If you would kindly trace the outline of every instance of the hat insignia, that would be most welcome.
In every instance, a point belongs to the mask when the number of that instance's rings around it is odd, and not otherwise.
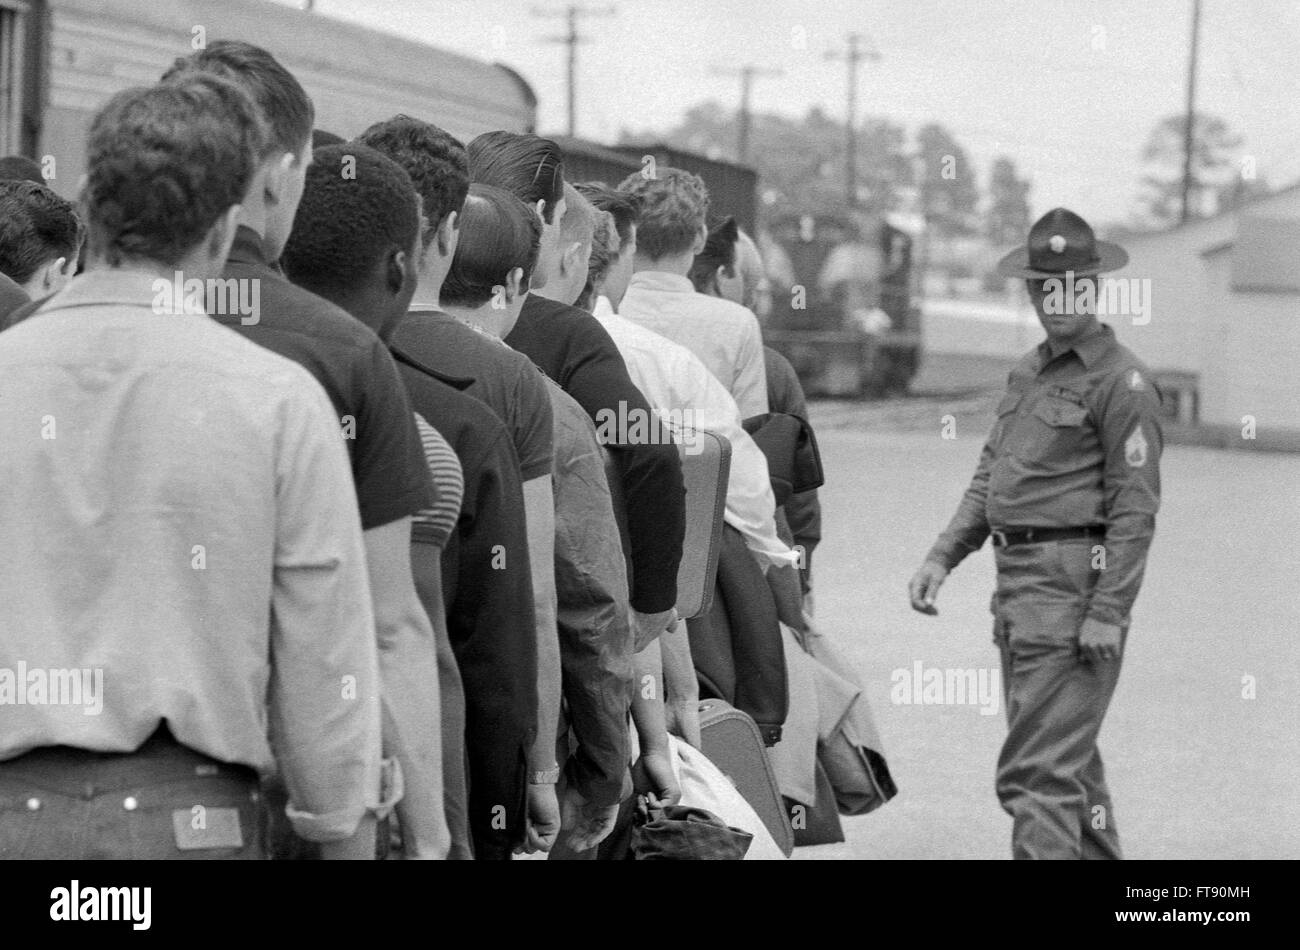
[[[1049,248],[1055,253],[1059,254],[1064,252],[1067,243],[1064,236],[1058,234],[1052,236],[1049,240]]]

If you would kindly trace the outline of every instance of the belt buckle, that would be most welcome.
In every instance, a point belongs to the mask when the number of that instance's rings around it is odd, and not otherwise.
[[[1000,529],[991,529],[990,532],[995,547],[1006,547],[1008,543],[1006,535],[1004,531]]]

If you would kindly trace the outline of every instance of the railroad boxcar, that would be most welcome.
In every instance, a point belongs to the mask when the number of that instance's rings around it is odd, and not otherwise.
[[[0,0],[0,154],[22,153],[53,165],[52,188],[71,196],[83,174],[85,138],[92,115],[115,92],[134,85],[152,84],[177,57],[187,55],[199,44],[221,39],[243,39],[268,49],[298,77],[316,104],[317,126],[350,138],[374,121],[402,112],[436,123],[464,141],[486,130],[534,131],[537,100],[526,82],[513,70],[286,5],[255,0]]]

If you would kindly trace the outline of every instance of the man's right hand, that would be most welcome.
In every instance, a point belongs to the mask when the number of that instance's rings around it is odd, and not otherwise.
[[[634,609],[630,611],[631,625],[634,643],[632,653],[639,653],[666,630],[672,628],[677,620],[676,608],[671,606],[668,610],[649,614],[643,613]]]
[[[653,793],[666,805],[679,803],[681,796],[681,790],[675,774],[667,751],[643,752],[633,771],[641,774]]]
[[[928,615],[937,615],[938,611],[934,605],[939,589],[947,575],[947,569],[935,561],[926,561],[914,574],[909,584],[909,592],[912,609]]]

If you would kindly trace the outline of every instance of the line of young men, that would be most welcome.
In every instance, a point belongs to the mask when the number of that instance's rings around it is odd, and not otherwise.
[[[774,575],[793,571],[794,554],[776,538],[765,463],[739,427],[740,413],[767,409],[758,326],[745,308],[695,293],[684,275],[703,240],[707,197],[694,177],[675,173],[645,195],[646,258],[627,241],[611,255],[635,275],[619,310],[681,337],[680,347],[660,337],[670,390],[651,386],[654,352],[634,359],[603,322],[577,308],[603,214],[563,179],[563,155],[549,140],[492,132],[464,146],[438,128],[402,115],[370,127],[356,142],[312,150],[313,107],[300,85],[267,52],[223,41],[178,62],[156,87],[120,93],[92,125],[83,206],[89,227],[89,268],[63,291],[29,306],[0,338],[0,426],[8,491],[0,502],[0,668],[104,669],[104,717],[44,701],[16,707],[0,737],[0,801],[18,820],[0,823],[0,856],[370,857],[377,823],[395,809],[403,857],[505,859],[518,850],[587,855],[611,830],[632,783],[671,800],[676,794],[666,730],[699,744],[696,685],[685,630],[673,611],[683,532],[683,492],[677,450],[667,437],[595,436],[601,414],[692,408],[738,442],[727,512]],[[613,451],[626,509],[627,566],[604,472],[603,450]],[[255,287],[256,311],[214,305],[213,286],[228,296]]]

